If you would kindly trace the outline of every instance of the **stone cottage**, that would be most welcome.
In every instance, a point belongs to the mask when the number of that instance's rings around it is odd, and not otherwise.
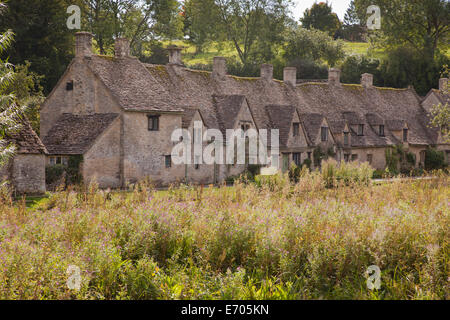
[[[66,163],[71,156],[84,156],[80,171],[85,181],[96,180],[101,187],[121,187],[147,177],[164,186],[177,181],[208,184],[222,181],[229,176],[240,174],[246,165],[174,165],[170,156],[174,143],[170,140],[174,129],[183,128],[192,131],[194,122],[200,121],[204,128],[225,129],[280,129],[280,163],[283,170],[287,170],[291,163],[302,164],[308,158],[314,163],[314,153],[319,149],[341,161],[367,161],[376,168],[383,169],[385,165],[385,148],[400,144],[416,155],[416,165],[424,164],[423,152],[430,146],[439,146],[443,150],[450,150],[449,144],[440,144],[438,131],[428,128],[428,112],[413,88],[402,89],[382,88],[373,86],[373,75],[363,74],[359,85],[341,84],[339,69],[330,69],[328,82],[297,82],[295,68],[285,68],[283,81],[273,80],[273,67],[267,64],[261,65],[261,75],[257,78],[245,78],[227,75],[225,57],[214,57],[212,72],[192,70],[184,67],[181,58],[181,48],[169,47],[169,65],[144,64],[130,54],[129,42],[122,38],[116,40],[114,56],[95,55],[92,51],[92,35],[85,32],[76,33],[76,55],[52,92],[47,98],[41,110],[41,138],[48,151],[47,164]]]
[[[16,193],[21,194],[40,194],[45,193],[46,189],[45,178],[45,166],[47,150],[36,133],[35,133],[26,117],[22,116],[17,122],[21,125],[19,130],[10,134],[5,139],[8,144],[11,143],[16,146],[16,153],[13,158],[9,160],[7,164],[0,168],[0,182],[8,181]]]

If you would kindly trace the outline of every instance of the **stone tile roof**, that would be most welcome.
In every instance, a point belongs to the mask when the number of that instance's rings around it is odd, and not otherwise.
[[[313,143],[316,141],[320,131],[320,128],[324,119],[324,115],[317,113],[301,113],[300,116],[301,121],[306,131],[308,140],[312,142]]]
[[[266,110],[267,105],[293,106],[302,114],[319,114],[330,120],[346,120],[350,124],[367,124],[380,121],[373,116],[366,117],[367,113],[379,116],[382,120],[401,119],[407,122],[412,144],[434,144],[433,132],[426,127],[422,118],[424,113],[419,100],[413,89],[365,88],[360,85],[330,85],[326,83],[302,83],[293,87],[277,80],[269,81],[258,78],[242,78],[229,75],[220,79],[213,76],[211,72],[192,70],[171,65],[155,65],[143,64],[133,58],[118,58],[93,56],[88,62],[90,67],[111,90],[125,110],[156,111],[181,111],[185,105],[197,106],[208,127],[221,129],[229,123],[231,114],[235,113],[236,108],[233,103],[239,103],[239,99],[222,98],[228,96],[243,96],[247,100],[258,129],[269,129],[272,123]],[[369,145],[378,143],[384,145],[391,142],[380,139],[370,140],[368,137],[360,143]],[[304,121],[307,130],[314,125]],[[225,105],[230,108],[225,112]]]
[[[372,126],[377,126],[386,124],[385,123],[385,122],[379,115],[372,113],[368,113],[365,115],[367,123]]]
[[[188,128],[191,124],[193,117],[194,119],[195,113],[200,109],[193,107],[183,107],[184,111],[182,117],[182,128]]]
[[[22,154],[46,154],[47,150],[42,142],[38,136],[32,128],[30,123],[27,118],[23,114],[16,120],[20,125],[20,129],[7,135],[5,139],[8,143],[13,143],[17,149],[17,153]]]
[[[106,56],[98,56],[93,56],[85,59],[89,67],[102,81],[111,91],[121,105],[125,110],[146,111],[182,111],[182,109],[177,107],[170,103],[171,99],[166,89],[149,73],[144,64],[135,58],[128,58],[124,59]],[[164,67],[160,67],[160,72],[164,73]]]
[[[282,147],[286,147],[288,140],[292,121],[297,108],[290,106],[270,105],[266,107],[271,130],[272,129],[279,129],[280,145]]]
[[[67,155],[76,155],[83,154],[88,151],[99,135],[101,135],[119,115],[111,113],[109,114],[75,115],[73,114],[63,114],[44,138],[43,141],[47,149],[50,154]]]
[[[347,123],[345,120],[330,120],[328,121],[330,129],[333,135],[339,134],[343,134],[345,127]]]
[[[237,117],[240,110],[245,99],[245,96],[241,95],[212,95],[213,102],[216,114],[216,117],[219,128],[225,136],[227,129],[233,129]]]

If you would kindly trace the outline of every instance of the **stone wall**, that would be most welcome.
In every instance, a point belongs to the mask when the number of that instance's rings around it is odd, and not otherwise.
[[[121,109],[117,102],[105,86],[89,69],[86,65],[77,59],[75,59],[50,95],[46,100],[42,108],[41,113],[40,131],[41,137],[44,137],[58,119],[64,113],[81,114],[104,113],[120,113]],[[67,84],[73,82],[73,90],[67,90]]]
[[[122,135],[123,147],[123,169],[124,181],[128,183],[134,183],[144,178],[148,177],[157,184],[162,185],[167,185],[173,182],[179,181],[183,181],[185,177],[185,166],[172,164],[171,168],[165,168],[165,156],[171,154],[174,144],[171,140],[171,135],[174,130],[181,127],[181,116],[177,114],[161,114],[159,120],[159,131],[148,131],[148,114],[141,112],[125,112],[123,115],[123,131]]]
[[[83,159],[82,170],[83,180],[88,183],[94,180],[98,183],[100,188],[117,188],[121,187],[120,167],[120,128],[121,122],[119,117],[97,140],[90,150],[84,155]]]
[[[45,193],[46,189],[45,182],[45,155],[23,154],[18,154],[14,157],[11,170],[12,174],[12,183],[16,191],[21,194],[25,193],[28,194],[40,194]]]

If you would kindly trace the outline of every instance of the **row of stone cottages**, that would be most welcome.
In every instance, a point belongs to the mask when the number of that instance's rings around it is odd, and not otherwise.
[[[261,66],[261,73],[259,78],[243,78],[227,74],[225,57],[214,57],[212,73],[185,68],[181,59],[181,48],[169,47],[169,63],[165,65],[144,64],[131,55],[128,39],[116,39],[114,56],[97,55],[92,52],[92,34],[84,32],[76,33],[75,57],[42,106],[41,116],[40,140],[26,122],[23,131],[11,138],[19,147],[17,155],[3,171],[1,179],[9,179],[20,193],[40,193],[45,191],[45,165],[66,164],[71,156],[83,156],[80,171],[85,182],[96,180],[102,188],[119,188],[147,177],[162,186],[178,181],[202,184],[218,183],[245,170],[245,165],[173,165],[170,155],[174,144],[171,140],[171,134],[177,127],[192,130],[194,121],[201,121],[204,127],[222,130],[241,128],[280,129],[280,163],[283,171],[292,163],[301,164],[307,159],[314,161],[314,150],[319,148],[332,154],[339,161],[367,161],[375,168],[384,169],[386,165],[385,149],[397,145],[414,154],[416,167],[424,164],[425,150],[431,146],[444,151],[448,160],[450,146],[443,141],[440,130],[429,127],[429,110],[433,104],[449,102],[449,95],[444,93],[449,79],[440,79],[439,90],[431,90],[426,97],[419,97],[413,88],[401,89],[374,87],[372,75],[363,73],[360,84],[341,84],[339,69],[330,69],[328,82],[305,82],[296,79],[296,68],[285,67],[283,81],[273,79],[273,66],[266,64]]]

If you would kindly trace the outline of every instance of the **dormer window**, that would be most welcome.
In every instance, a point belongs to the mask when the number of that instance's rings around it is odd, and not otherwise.
[[[408,140],[408,130],[409,129],[405,128],[403,130],[403,142],[407,142]]]
[[[344,132],[344,145],[347,146],[349,145],[349,132]]]
[[[384,137],[385,135],[384,129],[384,125],[380,125],[379,128],[379,136]]]
[[[364,126],[363,124],[359,124],[358,127],[358,136],[363,136],[364,134]]]
[[[66,90],[69,91],[73,91],[74,85],[73,81],[70,81],[66,83]]]
[[[250,124],[241,124],[241,128],[242,132],[241,135],[242,133],[242,138],[244,138],[246,133],[250,128]]]
[[[293,123],[293,136],[299,136],[299,127],[300,129],[299,123]]]
[[[324,142],[328,141],[328,127],[321,127],[321,141]]]

